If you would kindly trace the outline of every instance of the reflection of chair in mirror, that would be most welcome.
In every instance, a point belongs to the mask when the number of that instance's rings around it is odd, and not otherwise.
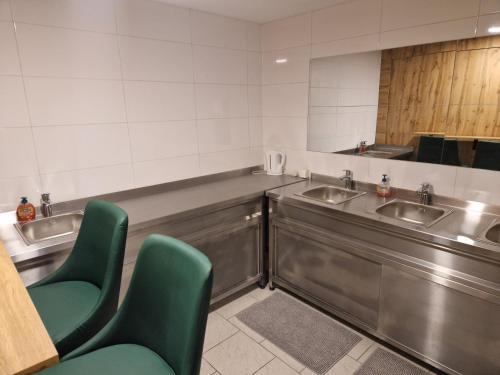
[[[459,154],[459,148],[458,141],[453,139],[445,139],[443,145],[442,153],[441,164],[457,166],[461,165]]]
[[[435,136],[420,136],[419,144],[418,148],[417,161],[420,162],[439,164],[441,163],[441,159],[443,148],[444,138]]]
[[[500,171],[500,142],[486,141],[479,141],[477,145],[473,165],[471,165],[475,168],[494,170]]]

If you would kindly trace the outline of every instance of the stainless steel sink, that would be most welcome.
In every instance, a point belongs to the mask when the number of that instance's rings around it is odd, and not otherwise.
[[[483,236],[484,238],[485,239],[491,242],[498,244],[500,244],[500,222],[496,221],[486,230]]]
[[[28,245],[58,237],[70,235],[78,233],[83,217],[83,212],[79,211],[40,219],[24,223],[19,223],[13,224],[25,242]]]
[[[424,205],[412,202],[395,199],[376,208],[375,212],[381,215],[389,218],[407,222],[409,223],[423,225],[428,227],[434,224],[452,212],[452,209],[440,207]]]
[[[301,193],[297,193],[296,195],[325,203],[332,204],[336,205],[358,197],[367,194],[364,192],[356,191],[333,186],[320,186],[305,191]]]

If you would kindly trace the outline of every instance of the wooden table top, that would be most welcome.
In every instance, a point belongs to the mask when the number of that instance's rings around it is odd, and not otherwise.
[[[0,242],[0,375],[27,374],[35,372],[58,363],[58,354],[49,336],[9,255],[1,241]]]

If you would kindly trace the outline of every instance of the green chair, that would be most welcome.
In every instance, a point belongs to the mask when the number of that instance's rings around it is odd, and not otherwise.
[[[72,375],[105,374],[135,375],[139,374],[158,375],[199,375],[213,277],[212,265],[205,255],[185,243],[170,237],[151,234],[145,241],[139,254],[128,292],[123,303],[114,317],[101,331],[88,342],[63,358],[59,365],[42,371],[42,375]]]
[[[40,281],[28,287],[29,294],[60,356],[64,355],[83,344],[97,333],[113,316],[117,310],[128,224],[128,215],[114,204],[102,201],[93,201],[87,204],[78,237],[71,253],[63,265],[53,273]]]

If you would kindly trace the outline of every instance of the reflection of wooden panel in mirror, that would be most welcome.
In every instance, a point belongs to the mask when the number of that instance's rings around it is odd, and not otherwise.
[[[381,66],[377,128],[377,143],[397,145],[415,145],[417,133],[431,134],[442,133],[452,137],[468,136],[473,137],[500,137],[500,35],[482,38],[471,39],[400,48],[383,51]]]

